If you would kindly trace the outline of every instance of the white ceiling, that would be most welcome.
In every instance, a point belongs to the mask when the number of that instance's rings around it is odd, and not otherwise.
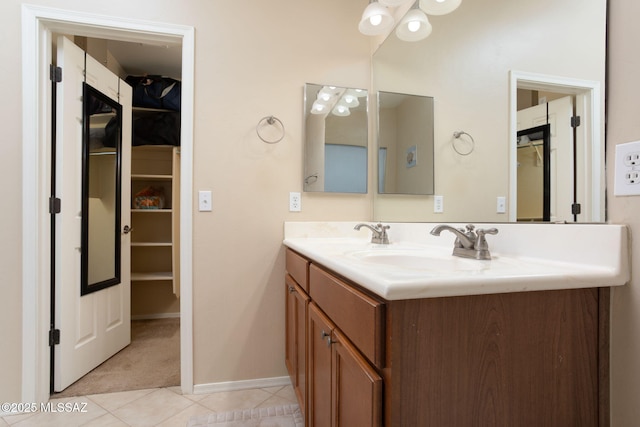
[[[155,45],[109,40],[107,43],[107,48],[124,69],[128,75],[160,75],[170,77],[177,79],[181,79],[181,62],[182,50],[181,45],[174,44],[170,45]]]

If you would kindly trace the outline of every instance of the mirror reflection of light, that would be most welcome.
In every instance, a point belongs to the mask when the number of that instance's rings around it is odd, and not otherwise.
[[[332,97],[329,94],[325,93],[321,93],[320,96],[321,99],[325,101],[327,101]]]

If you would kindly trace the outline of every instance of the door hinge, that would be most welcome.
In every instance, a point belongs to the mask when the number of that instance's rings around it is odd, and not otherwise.
[[[61,211],[61,199],[51,196],[49,200],[49,213],[52,214],[59,214]]]
[[[574,116],[572,117],[571,118],[571,127],[576,128],[581,125],[581,117],[579,116]]]
[[[52,63],[50,66],[50,80],[54,82],[58,83],[62,81],[62,71],[61,67],[54,66]]]
[[[60,343],[60,330],[58,329],[51,329],[49,332],[49,346],[59,345]]]
[[[577,203],[573,203],[571,207],[572,213],[573,215],[577,215],[581,213],[581,204]]]

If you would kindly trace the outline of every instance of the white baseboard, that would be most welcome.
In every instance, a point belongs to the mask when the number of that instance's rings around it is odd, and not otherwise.
[[[180,314],[179,312],[177,313],[165,313],[155,314],[137,315],[133,315],[131,316],[131,320],[146,320],[153,319],[174,318],[180,318]]]
[[[282,377],[278,377],[237,381],[202,384],[194,384],[194,394],[209,394],[219,392],[232,391],[256,388],[264,388],[291,385],[290,379],[287,375]]]

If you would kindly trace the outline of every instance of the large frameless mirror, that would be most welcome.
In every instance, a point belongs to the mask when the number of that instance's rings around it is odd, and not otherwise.
[[[367,91],[362,89],[310,84],[305,84],[305,101],[304,122],[305,135],[304,192],[367,193],[368,140]]]
[[[378,194],[401,194],[430,195],[434,193],[434,103],[432,97],[380,91],[378,97]]]
[[[84,82],[83,90],[82,183],[81,260],[81,296],[120,283],[121,271],[120,259],[121,183],[122,109],[120,104]]]
[[[519,190],[517,156],[528,152],[530,162],[537,162],[536,148],[542,153],[542,147],[522,147],[516,144],[517,131],[545,124],[551,124],[550,221],[600,222],[605,220],[604,139],[606,32],[607,0],[584,2],[577,0],[464,1],[453,13],[428,17],[433,29],[428,37],[418,41],[403,41],[392,31],[372,57],[372,90],[433,96],[436,102],[434,137],[435,161],[435,194],[444,197],[444,212],[433,212],[434,198],[383,194],[374,196],[374,219],[379,221],[498,222],[517,221],[523,218],[543,218],[542,204],[536,201],[536,212],[520,212],[522,198],[529,199],[533,192]],[[574,105],[562,110],[562,118],[545,110],[557,99],[570,96]],[[520,122],[520,111],[533,107],[545,109],[536,121]],[[473,149],[467,156],[457,152],[460,142],[470,143]],[[581,118],[580,125],[574,128],[565,112]],[[497,209],[497,202],[506,197],[506,209]],[[466,135],[459,139],[454,136],[463,130]]]

